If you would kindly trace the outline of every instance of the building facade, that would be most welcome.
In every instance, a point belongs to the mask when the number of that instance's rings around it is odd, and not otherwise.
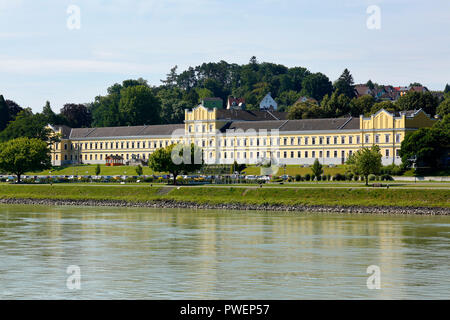
[[[408,132],[433,125],[436,121],[421,110],[392,113],[382,110],[369,117],[320,119],[288,120],[286,113],[266,110],[256,111],[210,108],[199,106],[191,110],[185,110],[185,124],[124,127],[104,128],[70,128],[63,126],[50,126],[61,139],[52,146],[52,165],[85,164],[105,164],[107,157],[122,157],[125,164],[137,159],[146,161],[153,152],[160,148],[176,143],[194,143],[202,149],[205,163],[212,164],[229,164],[234,162],[252,164],[261,164],[269,161],[291,165],[311,165],[317,158],[322,164],[331,165],[343,164],[351,154],[364,147],[380,146],[383,165],[401,164],[400,153],[401,143]]]

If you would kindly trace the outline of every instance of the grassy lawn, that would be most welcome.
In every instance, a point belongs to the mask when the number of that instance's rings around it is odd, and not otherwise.
[[[121,200],[133,202],[140,202],[154,200],[171,200],[204,203],[222,203],[277,204],[291,205],[300,204],[306,205],[383,206],[436,207],[450,207],[450,191],[437,189],[402,189],[344,188],[307,188],[295,187],[278,189],[246,187],[182,187],[163,190],[162,186],[149,187],[135,186],[112,186],[68,185],[42,185],[38,186],[28,185],[0,185],[0,198],[64,199],[83,200]]]
[[[76,175],[80,176],[87,175],[95,175],[95,171],[96,165],[81,165],[79,166],[57,167],[50,170],[45,170],[40,172],[26,173],[26,175]],[[105,165],[101,165],[101,175],[109,176],[122,175],[127,175],[131,176],[136,175],[135,169],[136,167],[131,166],[109,167]],[[288,165],[286,168],[286,174],[292,176],[299,174],[303,176],[312,173],[311,168],[304,168],[297,165]],[[334,175],[338,173],[345,174],[345,168],[341,166],[332,168],[324,167],[324,175]],[[261,175],[261,167],[250,166],[244,170],[247,175]],[[148,167],[143,167],[144,175],[151,175],[155,173]],[[284,169],[280,168],[277,175],[284,175],[285,173]]]

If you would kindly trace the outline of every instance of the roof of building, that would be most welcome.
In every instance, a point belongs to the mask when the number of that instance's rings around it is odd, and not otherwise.
[[[234,120],[249,121],[255,121],[278,120],[287,120],[287,113],[283,112],[278,112],[262,111],[260,110],[256,111],[244,110],[222,109],[217,109],[217,120],[226,120],[230,121]]]
[[[246,122],[230,122],[220,130],[224,132],[228,130],[241,130],[246,131],[252,129],[257,131],[262,129],[273,130],[277,129],[282,132],[301,131],[326,131],[355,129],[359,129],[360,123],[360,118],[346,117],[348,118],[338,118],[316,119],[287,120],[281,121],[268,121]]]
[[[184,130],[184,124],[171,124],[169,125],[162,125],[140,126],[118,127],[87,128],[80,128],[72,129],[70,135],[70,139],[89,138],[121,137],[131,137],[148,136],[167,135],[171,135],[175,130],[180,129]]]
[[[50,126],[56,131],[60,131],[61,129],[61,134],[62,134],[61,138],[66,139],[70,136],[70,134],[71,130],[73,129],[65,125],[56,125],[54,126]]]

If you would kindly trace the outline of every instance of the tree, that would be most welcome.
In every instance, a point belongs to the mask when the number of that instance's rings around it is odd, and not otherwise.
[[[423,109],[427,114],[434,115],[436,114],[436,110],[438,106],[439,102],[438,98],[434,96],[431,92],[427,92],[423,93],[419,92],[408,92],[407,94],[402,96],[397,100],[396,105],[397,110],[403,110],[401,111],[410,110],[416,110]]]
[[[318,182],[320,176],[322,175],[324,171],[323,172],[323,167],[320,163],[318,159],[315,159],[315,161],[311,169],[312,171],[313,177],[315,177]]]
[[[46,101],[46,103],[44,107],[43,108],[42,114],[45,118],[47,123],[52,125],[59,124],[56,122],[59,122],[56,115],[51,108],[50,103],[49,101]]]
[[[436,111],[436,112],[439,116],[444,117],[449,114],[450,114],[450,96],[440,103],[440,104]]]
[[[17,180],[20,184],[21,177],[25,172],[34,171],[40,171],[51,167],[50,151],[45,141],[37,139],[31,139],[24,137],[5,142],[0,144],[0,170],[17,176]]]
[[[323,111],[316,103],[309,101],[305,101],[307,102],[300,102],[295,104],[291,107],[288,110],[288,119],[292,120],[301,119],[307,119],[318,118],[322,117],[323,113]]]
[[[416,157],[418,166],[428,166],[434,168],[440,167],[445,160],[444,158],[450,148],[450,117],[448,114],[444,119],[438,122],[431,128],[422,128],[411,133],[407,134],[401,145],[400,155],[404,164],[409,164],[409,159]]]
[[[315,73],[309,75],[305,77],[302,83],[302,95],[307,95],[305,96],[311,97],[319,101],[327,94],[332,94],[332,84],[327,76],[321,73]]]
[[[343,94],[349,98],[351,99],[355,97],[356,97],[353,77],[348,69],[345,69],[342,74],[339,78],[335,83],[335,90],[337,91],[338,95]]]
[[[370,113],[372,108],[375,103],[375,99],[370,95],[365,95],[360,97],[352,99],[350,103],[350,111],[352,116],[357,117],[361,115],[367,114]]]
[[[446,84],[444,91],[445,95],[446,94],[450,92],[450,85],[448,84]]]
[[[15,102],[11,100],[6,99],[5,101],[8,107],[9,111],[9,121],[10,121],[14,120],[18,113],[19,113],[24,110],[22,107],[21,107]]]
[[[234,161],[233,165],[231,167],[230,173],[233,174],[236,172],[239,174],[248,167],[243,163],[244,164],[238,164],[237,161]]]
[[[143,169],[141,165],[138,165],[135,169],[136,173],[138,176],[142,176],[143,172]]]
[[[98,176],[100,175],[101,171],[100,163],[99,165],[98,163],[95,169],[95,175]]]
[[[174,179],[174,185],[176,185],[178,175],[183,172],[193,172],[202,168],[203,162],[202,150],[193,144],[189,145],[177,144],[173,144],[157,150],[149,157],[149,167],[156,172],[168,172],[172,174]]]
[[[382,166],[382,156],[380,152],[380,148],[376,145],[370,148],[364,148],[360,149],[355,153],[351,155],[347,161],[347,164],[351,166],[355,174],[361,175],[365,177],[366,187],[368,184],[368,176],[371,174],[379,174]]]
[[[70,104],[65,104],[61,110],[61,115],[65,120],[68,126],[74,128],[79,128],[90,127],[92,120],[92,116],[85,104],[78,104],[68,103]]]
[[[368,113],[365,113],[366,116],[368,116],[376,113],[382,109],[383,109],[391,113],[396,111],[397,109],[395,104],[390,101],[381,101],[383,102],[378,102],[374,104]]]
[[[324,98],[321,103],[321,107],[323,111],[325,117],[338,117],[345,116],[349,115],[350,111],[350,102],[351,102],[350,98],[343,94],[339,94],[338,91],[334,91],[330,98],[327,94]]]
[[[10,116],[9,111],[9,109],[3,96],[4,95],[0,95],[0,131],[4,130],[6,127],[9,121]]]
[[[19,137],[36,138],[47,142],[51,134],[51,130],[45,126],[49,123],[47,123],[46,118],[41,114],[33,114],[31,109],[25,109],[17,115],[14,121],[10,122],[6,128],[0,134],[0,141],[5,141],[14,139]]]
[[[121,90],[121,98],[119,104],[119,111],[121,118],[121,122],[126,125],[134,126],[139,125],[151,125],[160,123],[160,118],[159,118],[161,107],[161,102],[153,93],[149,87],[142,85],[128,87]]]

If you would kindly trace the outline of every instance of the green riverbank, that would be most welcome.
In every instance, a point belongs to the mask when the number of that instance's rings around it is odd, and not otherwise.
[[[295,205],[316,206],[399,207],[409,207],[450,208],[450,190],[434,189],[419,189],[341,188],[337,189],[327,188],[310,188],[292,187],[288,188],[226,187],[172,187],[160,186],[156,187],[126,186],[54,185],[0,185],[0,199],[34,199],[65,200],[100,200],[123,201],[136,203],[154,201],[166,201],[187,202],[201,204],[230,204],[273,205],[291,206]]]

